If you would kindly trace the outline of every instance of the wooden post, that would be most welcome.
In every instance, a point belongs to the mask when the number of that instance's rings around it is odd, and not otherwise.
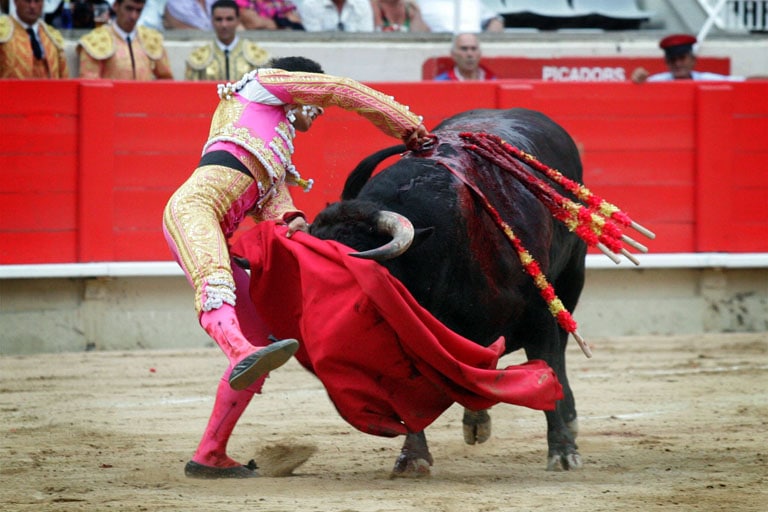
[[[113,213],[115,116],[114,87],[111,81],[83,81],[80,85],[79,94],[80,115],[78,153],[78,165],[77,256],[77,262],[111,261],[115,260],[113,235],[114,217]]]
[[[695,251],[700,252],[728,252],[730,248],[730,240],[732,217],[732,189],[734,147],[733,108],[731,101],[733,97],[733,87],[726,84],[702,84],[697,87],[696,95],[695,144],[695,229]]]

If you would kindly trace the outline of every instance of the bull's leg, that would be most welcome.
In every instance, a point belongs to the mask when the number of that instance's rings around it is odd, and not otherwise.
[[[563,387],[564,398],[557,403],[555,411],[546,411],[548,430],[548,455],[547,470],[563,469],[567,470],[580,468],[583,464],[575,441],[578,430],[578,424],[574,396],[567,376],[565,354],[568,337],[568,333],[558,326],[551,318],[544,319],[549,313],[541,307],[530,313],[532,322],[526,325],[540,327],[535,339],[529,331],[525,347],[529,358],[542,358],[552,367]],[[584,265],[586,248],[583,244],[573,251],[565,268],[553,283],[565,308],[573,313],[578,302],[584,283]]]
[[[582,246],[579,250],[574,251],[565,271],[553,283],[563,304],[568,311],[574,313],[584,285],[585,273],[585,258],[586,248]],[[569,336],[567,332],[558,327],[558,333],[562,354],[562,374],[557,374],[563,383],[565,396],[562,401],[561,416],[575,437],[578,432],[578,423],[574,397],[570,386],[567,382],[567,373],[565,367],[565,350]]]
[[[576,442],[577,422],[575,416],[572,422],[565,422],[562,417],[568,412],[563,399],[558,404],[555,411],[545,411],[548,428],[547,436],[548,442],[548,451],[547,470],[551,471],[558,470],[569,470],[581,468],[583,464]],[[564,384],[564,393],[567,388]],[[568,386],[567,391],[571,392]]]
[[[573,395],[565,373],[564,354],[562,353],[558,356],[542,357],[554,370],[563,387],[564,399],[558,401],[555,411],[545,411],[547,423],[547,435],[548,447],[547,470],[551,471],[561,469],[565,470],[578,469],[582,466],[582,460],[575,439],[575,432],[569,427],[569,423],[576,420],[573,404]],[[569,421],[565,420],[569,417],[573,418]],[[536,356],[528,356],[536,359]]]
[[[491,435],[491,419],[489,414],[489,410],[485,410],[473,411],[465,408],[462,422],[463,428],[464,439],[466,443],[472,445],[476,443],[483,443],[489,439]]]
[[[564,399],[558,401],[554,411],[546,411],[548,449],[547,470],[553,470],[562,469],[566,470],[577,469],[582,466],[582,461],[577,449],[574,432],[569,428],[568,423],[575,421],[576,417],[573,395],[565,370],[565,345],[561,342],[560,329],[545,309],[536,324],[539,329],[532,341],[528,341],[524,344],[528,359],[542,359],[550,365],[556,374],[563,388]]]
[[[400,454],[397,459],[391,475],[394,477],[421,477],[430,475],[430,468],[433,464],[433,459],[428,449],[425,431],[415,433],[410,433],[406,435],[405,441]]]

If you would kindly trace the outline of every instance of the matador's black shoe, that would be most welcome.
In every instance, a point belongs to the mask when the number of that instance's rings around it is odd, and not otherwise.
[[[209,479],[238,478],[238,479],[258,477],[257,468],[256,464],[254,460],[250,460],[248,464],[227,468],[222,468],[204,465],[190,460],[185,466],[184,473],[188,478]]]
[[[230,374],[228,381],[231,388],[238,391],[245,389],[258,379],[269,372],[283,365],[295,354],[299,347],[299,342],[294,339],[275,340],[275,342],[248,356],[241,361],[237,363]]]

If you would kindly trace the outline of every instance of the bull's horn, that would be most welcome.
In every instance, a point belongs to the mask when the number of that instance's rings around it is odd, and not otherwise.
[[[401,255],[409,248],[414,238],[414,229],[412,224],[409,219],[401,215],[391,211],[382,210],[379,213],[377,221],[377,229],[380,233],[384,233],[391,236],[392,240],[386,244],[380,247],[361,252],[350,253],[351,256],[379,261],[391,259]]]

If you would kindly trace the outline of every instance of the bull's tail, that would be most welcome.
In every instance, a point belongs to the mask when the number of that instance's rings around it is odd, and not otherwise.
[[[370,178],[377,166],[386,159],[397,154],[400,154],[406,151],[406,146],[402,144],[383,149],[367,157],[359,163],[353,171],[349,175],[345,182],[341,197],[342,200],[355,199],[364,185]]]

